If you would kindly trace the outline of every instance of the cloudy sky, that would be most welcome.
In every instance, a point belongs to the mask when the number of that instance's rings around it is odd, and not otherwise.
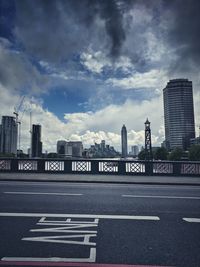
[[[56,141],[60,139],[71,140],[82,140],[85,147],[105,139],[108,144],[114,145],[116,149],[120,150],[120,132],[123,124],[127,126],[129,147],[136,144],[143,145],[144,141],[144,123],[147,117],[151,121],[153,145],[157,146],[164,140],[162,91],[169,79],[178,78],[187,78],[193,81],[196,128],[200,123],[200,57],[200,0],[57,0],[15,0],[0,0],[0,115],[13,115],[14,107],[18,108],[22,97],[25,97],[19,113],[22,124],[22,148],[26,151],[30,144],[30,135],[29,131],[30,111],[32,115],[32,123],[42,124],[42,138],[44,150],[56,151]]]

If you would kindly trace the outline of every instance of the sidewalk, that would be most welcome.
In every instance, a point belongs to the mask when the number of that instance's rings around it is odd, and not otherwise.
[[[83,182],[106,183],[113,183],[136,184],[155,184],[178,185],[195,185],[200,186],[200,177],[193,177],[179,176],[175,177],[169,176],[145,176],[133,175],[129,176],[125,175],[103,175],[81,174],[54,174],[50,173],[50,174],[44,173],[46,174],[30,173],[0,173],[0,181],[38,181],[61,182]]]

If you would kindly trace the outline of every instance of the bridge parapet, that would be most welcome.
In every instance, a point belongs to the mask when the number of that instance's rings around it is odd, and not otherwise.
[[[104,174],[127,175],[151,175],[176,176],[200,176],[200,162],[180,161],[149,161],[113,160],[107,160],[101,159],[97,160],[93,159],[26,159],[0,158],[0,172],[35,173],[62,173],[75,174],[79,173],[84,174]]]

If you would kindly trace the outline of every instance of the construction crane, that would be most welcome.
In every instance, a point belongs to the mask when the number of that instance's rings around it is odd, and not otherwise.
[[[23,95],[20,100],[18,106],[17,104],[14,108],[14,112],[13,113],[15,116],[16,122],[19,126],[19,129],[17,138],[18,146],[17,145],[19,152],[21,148],[21,122],[21,121],[25,111],[25,107],[22,111],[23,104],[25,99],[25,95]],[[19,121],[19,113],[21,113],[21,118]]]

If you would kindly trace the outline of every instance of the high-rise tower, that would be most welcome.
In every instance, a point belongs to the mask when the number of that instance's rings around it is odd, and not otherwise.
[[[126,158],[127,156],[127,131],[125,126],[124,124],[121,130],[121,138],[122,152],[122,158]]]
[[[1,138],[0,145],[0,152],[5,154],[7,153],[11,153],[17,155],[17,139],[18,127],[15,118],[11,116],[2,116],[2,123],[0,128],[1,130],[1,135],[0,133]]]
[[[166,88],[163,89],[164,110],[165,130],[165,136],[166,146],[169,151],[177,147],[187,150],[190,144],[190,138],[195,138],[194,112],[193,101],[192,81],[190,81],[187,79],[173,79],[175,80],[170,80],[167,84]]]
[[[32,157],[41,157],[42,155],[42,150],[41,133],[41,125],[34,125],[33,123],[32,128],[32,147],[31,149],[32,153]]]

